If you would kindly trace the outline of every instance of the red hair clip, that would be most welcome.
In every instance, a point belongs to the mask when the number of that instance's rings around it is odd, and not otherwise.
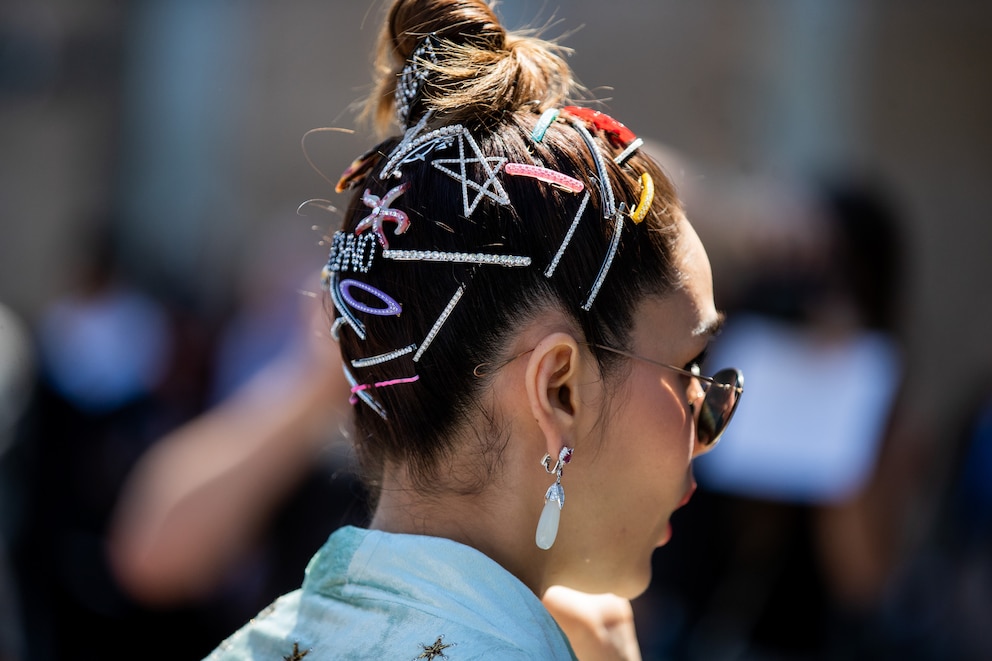
[[[574,106],[567,106],[562,109],[562,112],[582,121],[588,125],[607,134],[610,142],[614,147],[621,148],[628,146],[637,139],[635,134],[623,124],[604,113],[590,109]]]

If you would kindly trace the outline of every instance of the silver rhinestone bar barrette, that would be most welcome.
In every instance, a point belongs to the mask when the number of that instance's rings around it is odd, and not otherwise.
[[[602,201],[604,208],[604,218],[612,218],[616,212],[616,204],[613,190],[602,155],[592,136],[581,121],[573,121],[572,125],[580,134],[590,152],[596,166],[598,183],[600,188]]]
[[[465,292],[465,285],[461,284],[458,288],[430,330],[418,349],[413,358],[413,362],[418,362],[424,353],[433,341]]]
[[[471,253],[411,250],[397,250],[390,249],[382,251],[382,258],[400,261],[410,261],[464,263],[483,265],[494,265],[506,267],[525,267],[530,265],[532,261],[530,257],[525,256]]]
[[[354,392],[354,396],[366,404],[384,420],[388,419],[386,411],[382,405],[378,401],[373,398],[371,394],[364,389],[361,389]],[[346,366],[342,364],[342,368],[347,381],[352,389],[360,385],[357,380]]]
[[[623,210],[626,205],[621,205],[621,209],[617,210],[612,184],[602,155],[592,136],[581,121],[573,121],[572,125],[579,133],[590,152],[596,166],[598,183],[604,208],[603,218],[614,219],[614,232],[607,255],[598,273],[588,297],[582,307],[586,312],[590,309],[609,271],[618,249],[623,226]]]
[[[352,366],[356,368],[361,368],[368,367],[388,362],[395,359],[412,352],[416,349],[417,345],[414,343],[405,347],[381,354],[364,358],[355,359],[351,361]]]
[[[552,277],[572,238],[583,215],[591,195],[587,189],[585,194],[558,251],[545,271],[544,275],[548,278]]]
[[[453,125],[445,126],[420,134],[430,114],[427,114],[416,127],[411,128],[390,155],[388,160],[380,171],[379,178],[384,179],[402,176],[401,165],[419,160],[423,161],[431,151],[452,147],[457,136],[463,132],[464,128],[460,125]]]
[[[623,227],[623,209],[624,205],[622,202],[621,208],[615,215],[614,220],[615,224],[613,237],[608,252],[607,256],[602,265],[587,299],[582,306],[582,310],[589,311],[595,300],[610,268],[617,252]]]

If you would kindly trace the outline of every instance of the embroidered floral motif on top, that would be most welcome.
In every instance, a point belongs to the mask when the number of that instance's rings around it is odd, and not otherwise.
[[[311,650],[307,649],[302,651],[299,648],[299,642],[294,642],[292,651],[290,655],[283,657],[284,661],[301,661],[304,657],[308,655]]]
[[[421,644],[423,651],[419,656],[415,657],[415,661],[421,659],[425,659],[428,661],[433,661],[435,658],[440,657],[447,658],[443,650],[454,646],[454,643],[448,644],[443,644],[442,641],[444,637],[443,635],[438,637],[434,643],[430,645]]]

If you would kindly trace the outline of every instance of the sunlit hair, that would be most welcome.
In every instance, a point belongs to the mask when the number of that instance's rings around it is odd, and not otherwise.
[[[530,137],[542,111],[566,104],[573,78],[556,45],[504,31],[489,5],[465,0],[399,0],[392,5],[379,43],[379,75],[367,111],[382,129],[392,121],[397,74],[426,35],[434,35],[437,61],[420,96],[411,108],[410,125],[430,113],[424,131],[459,123],[470,132],[485,157],[501,157],[512,163],[535,163],[581,180],[591,197],[574,234],[552,277],[544,275],[585,196],[530,178],[499,175],[511,204],[501,205],[485,199],[466,218],[461,185],[431,164],[433,159],[451,155],[440,151],[403,165],[401,178],[380,179],[380,168],[403,136],[391,137],[377,147],[378,161],[357,185],[341,230],[351,234],[371,210],[361,199],[365,190],[380,197],[402,182],[407,190],[392,205],[406,214],[411,224],[407,233],[388,235],[390,249],[526,255],[534,261],[528,268],[378,260],[360,279],[402,303],[401,316],[362,316],[368,337],[362,341],[347,325],[339,328],[341,355],[357,381],[366,385],[419,376],[416,382],[366,390],[382,407],[386,416],[360,403],[355,408],[356,446],[366,474],[374,480],[387,460],[407,464],[418,488],[431,490],[445,461],[454,452],[475,452],[494,461],[509,429],[502,428],[486,397],[489,380],[474,373],[479,364],[497,364],[506,358],[511,340],[527,323],[553,311],[570,322],[578,340],[618,347],[627,347],[635,308],[646,295],[662,296],[678,285],[678,276],[671,257],[682,212],[671,182],[648,156],[638,151],[620,166],[613,162],[616,147],[594,131],[597,147],[603,153],[616,199],[632,206],[639,201],[641,173],[650,173],[656,194],[644,221],[637,224],[626,218],[615,259],[589,312],[582,308],[614,238],[615,220],[605,217],[593,157],[575,128],[567,122],[553,122],[540,143]],[[411,353],[367,367],[353,367],[352,361],[390,352],[423,340],[457,289],[465,292],[426,351],[414,363]],[[617,357],[603,352],[596,355],[605,376],[611,375]],[[479,447],[456,446],[455,439],[475,439]]]

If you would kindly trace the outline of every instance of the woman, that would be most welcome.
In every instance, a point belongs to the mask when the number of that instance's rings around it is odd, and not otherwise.
[[[369,531],[349,527],[336,532],[311,563],[302,589],[281,599],[218,648],[213,658],[521,658],[574,658],[568,640],[547,610],[552,609],[582,655],[589,640],[631,652],[632,626],[615,638],[589,628],[625,611],[616,601],[588,600],[577,592],[549,592],[551,585],[631,599],[648,587],[652,551],[670,538],[669,516],[693,495],[691,460],[715,443],[738,402],[743,378],[735,369],[700,378],[697,364],[721,321],[713,301],[709,262],[667,179],[630,130],[603,114],[565,104],[573,79],[557,48],[541,40],[505,32],[486,3],[463,0],[396,0],[380,39],[380,77],[367,110],[381,129],[395,116],[404,129],[355,161],[337,187],[356,189],[341,229],[334,236],[324,279],[333,309],[331,335],[338,341],[355,408],[355,447],[377,502]]]

